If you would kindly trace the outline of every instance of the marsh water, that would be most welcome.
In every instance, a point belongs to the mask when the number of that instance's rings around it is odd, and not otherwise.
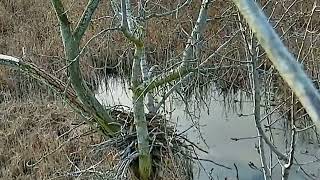
[[[248,98],[243,99],[242,105],[233,104],[231,108],[224,100],[226,97],[222,97],[213,87],[210,100],[206,105],[202,105],[192,104],[193,100],[190,100],[191,106],[195,106],[197,110],[193,114],[201,118],[195,118],[189,115],[183,102],[178,100],[171,101],[170,107],[173,110],[171,120],[176,123],[179,131],[186,133],[188,138],[200,147],[208,151],[208,153],[199,152],[199,158],[207,159],[231,168],[231,170],[217,165],[208,161],[201,161],[201,165],[195,164],[195,179],[203,180],[212,179],[237,179],[237,173],[240,180],[259,180],[264,178],[260,170],[260,158],[256,148],[258,144],[257,134],[252,114],[253,102]],[[298,136],[296,148],[296,159],[295,163],[301,165],[293,165],[290,172],[290,180],[316,179],[320,179],[320,149],[319,144],[309,141],[309,139]],[[128,84],[117,79],[107,81],[102,81],[96,93],[96,97],[105,105],[124,105],[132,108],[131,97],[131,93],[128,89]],[[285,152],[286,141],[287,137],[281,128],[274,130],[274,141],[281,152]],[[272,179],[281,179],[281,169],[278,164],[273,168]],[[273,158],[273,164],[277,164],[277,160],[274,156],[270,158],[270,153],[267,152],[268,159]],[[232,140],[232,138],[245,138],[238,141]],[[238,116],[242,114],[245,116]]]

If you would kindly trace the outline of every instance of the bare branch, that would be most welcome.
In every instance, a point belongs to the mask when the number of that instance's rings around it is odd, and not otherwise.
[[[67,37],[71,37],[72,34],[70,26],[71,23],[69,21],[66,13],[62,3],[61,0],[51,0],[52,4],[54,8],[59,21],[60,26],[62,34],[62,36]]]
[[[121,30],[126,38],[132,42],[137,46],[139,47],[143,47],[143,42],[137,37],[132,33],[129,27],[128,21],[127,6],[126,0],[121,0],[121,7],[122,15],[121,26]]]
[[[251,65],[252,76],[251,77],[252,85],[252,89],[254,101],[254,117],[255,123],[257,130],[257,134],[259,137],[259,154],[263,171],[264,177],[265,180],[269,180],[271,179],[271,175],[267,165],[266,156],[263,139],[266,139],[266,137],[261,137],[264,136],[263,129],[262,129],[260,121],[261,117],[261,108],[260,104],[261,102],[260,85],[258,75],[257,66],[258,62],[257,55],[258,57],[256,46],[256,41],[251,39],[251,43],[248,49],[250,51],[252,64]],[[253,38],[253,34],[251,37]]]
[[[177,69],[172,70],[166,74],[162,74],[151,79],[147,82],[139,86],[139,89],[143,90],[144,92],[148,92],[155,88],[160,86],[166,83],[169,83],[176,80],[179,80],[178,84],[180,84],[185,81],[191,76],[193,72],[202,71],[205,66],[209,63],[211,59],[217,55],[226,45],[230,43],[233,38],[237,35],[239,31],[238,31],[224,43],[219,47],[216,49],[214,53],[213,53],[201,63],[198,67],[194,68],[190,68],[184,67],[180,65]],[[166,99],[178,86],[174,86],[176,87],[170,89],[168,93],[165,96]],[[222,67],[217,67],[211,70],[216,70]],[[165,99],[164,99],[160,102],[164,102]],[[160,106],[159,104],[158,107]]]
[[[68,66],[68,71],[70,75],[70,81],[78,97],[86,108],[94,115],[98,117],[97,120],[101,128],[104,129],[105,127],[105,134],[112,133],[116,132],[116,128],[110,130],[108,123],[113,123],[114,119],[110,116],[109,111],[105,109],[105,108],[95,97],[92,91],[88,87],[86,83],[83,79],[80,68],[79,57],[80,52],[79,47],[80,41],[75,39],[71,31],[70,24],[66,15],[64,9],[63,5],[60,0],[51,0],[59,21],[61,30],[61,35],[64,46],[65,56],[67,60],[67,63],[71,63]],[[84,15],[83,19],[83,23],[87,26],[86,22],[91,20],[86,20],[91,17],[95,8],[90,6],[92,8],[88,8],[93,12],[88,12],[88,16]],[[81,32],[87,30],[85,28],[79,31],[81,36]]]
[[[97,7],[100,2],[100,0],[90,0],[88,3],[86,8],[83,13],[81,18],[78,23],[76,28],[75,29],[74,33],[74,37],[76,41],[80,41],[88,27],[91,21],[92,16],[94,13]]]
[[[182,66],[184,66],[188,65],[188,60],[193,59],[195,59],[196,58],[192,56],[199,47],[199,38],[204,30],[205,26],[207,22],[207,13],[210,0],[203,0],[202,2],[200,11],[195,25],[192,30],[191,35],[189,38],[186,46],[183,53],[183,58],[182,56],[183,61]]]
[[[283,79],[287,82],[289,86],[297,96],[315,124],[320,128],[320,96],[317,90],[313,85],[311,81],[303,70],[300,64],[296,62],[294,58],[281,41],[279,37],[269,24],[266,17],[256,4],[255,2],[248,0],[233,0],[247,21],[250,27],[252,28],[265,51],[275,67],[279,72]]]
[[[57,78],[47,73],[33,64],[29,63],[17,58],[10,56],[0,54],[0,64],[19,70],[36,79],[50,87],[67,100],[67,101],[77,112],[85,117],[86,123],[90,124],[93,128],[97,129],[95,124],[91,121],[87,120],[93,116],[97,123],[106,130],[109,130],[109,132],[114,132],[110,130],[115,127],[113,125],[109,125],[101,119],[98,114],[97,114],[82,104],[78,99],[75,92],[64,83]],[[101,129],[100,131],[104,134],[107,133]]]
[[[190,4],[191,0],[186,0],[183,4],[179,5],[174,9],[173,10],[162,13],[154,13],[149,15],[145,17],[145,21],[146,20],[154,18],[158,18],[170,15],[177,12],[184,7],[189,4]]]
[[[296,130],[293,120],[290,120],[293,122],[292,124],[293,126],[291,130],[291,140],[289,156],[288,161],[284,165],[282,169],[282,180],[288,180],[289,176],[289,173],[291,168],[293,164],[294,157],[295,151],[296,135]]]

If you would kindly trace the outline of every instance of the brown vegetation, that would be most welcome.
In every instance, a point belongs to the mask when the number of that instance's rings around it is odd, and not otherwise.
[[[101,142],[101,137],[97,135],[86,135],[69,142],[64,146],[32,168],[25,165],[29,162],[35,162],[43,155],[58,147],[69,138],[77,136],[90,129],[84,126],[59,138],[65,132],[73,127],[72,123],[78,123],[83,122],[69,108],[55,101],[46,102],[27,100],[31,102],[22,103],[14,100],[6,101],[18,97],[32,97],[39,89],[39,85],[32,80],[9,70],[0,67],[0,102],[5,101],[1,104],[0,115],[0,145],[2,143],[0,159],[0,177],[4,179],[46,179],[63,175],[64,179],[67,172],[74,171],[76,167],[71,163],[79,163],[78,166],[84,168],[97,162],[105,157],[100,167],[114,166],[109,164],[108,159],[114,157],[109,154],[98,155],[89,153],[88,145]],[[0,53],[23,57],[26,61],[30,61],[61,79],[66,81],[65,71],[61,69],[65,64],[62,45],[59,33],[59,27],[53,10],[49,1],[31,0],[0,0]],[[147,52],[149,65],[158,65],[164,68],[168,67],[177,62],[186,42],[196,17],[200,4],[197,2],[183,9],[179,13],[169,16],[152,19],[147,30]],[[312,7],[312,1],[298,1],[288,12],[276,28],[286,44],[303,62],[305,68],[316,84],[319,84],[319,41],[314,33],[319,31],[319,11],[315,12],[310,20],[310,14]],[[81,61],[84,74],[89,83],[95,86],[101,77],[113,72],[129,74],[131,65],[132,53],[131,46],[119,32],[112,32],[92,41],[86,50]],[[237,13],[231,2],[219,0],[214,2],[210,11],[207,30],[203,38],[202,59],[211,54],[239,28]],[[230,86],[250,92],[249,72],[244,68],[232,68],[215,72],[214,76],[218,77],[217,86],[224,92],[230,92]],[[240,61],[246,61],[246,55],[243,48],[244,44],[236,38],[210,62],[213,66],[224,65],[241,65]],[[273,97],[276,104],[291,96],[291,91],[280,79],[267,58],[263,55],[260,63],[261,70],[271,74],[266,81],[270,91],[282,95]],[[106,27],[115,27],[112,18],[109,1],[103,1],[93,19],[83,44]],[[284,7],[288,7],[293,0],[279,3],[262,1],[262,6],[266,5],[265,10],[268,15],[272,14],[271,23],[276,24],[282,17]],[[70,20],[75,23],[85,5],[86,1],[64,1],[66,7],[70,7]],[[161,3],[170,9],[176,7],[176,1],[162,0]],[[286,113],[291,105],[289,101],[281,112]],[[42,90],[42,96],[48,95],[47,88],[40,86]],[[301,110],[298,116],[302,116],[306,113]],[[164,11],[158,7],[157,11]],[[112,67],[118,65],[116,69]]]
[[[48,101],[31,100],[25,103],[17,102],[7,102],[1,104],[0,115],[0,145],[0,179],[33,179],[73,179],[77,177],[81,179],[95,179],[99,177],[108,178],[114,178],[115,174],[123,171],[125,176],[129,175],[123,164],[116,164],[121,160],[127,162],[126,158],[129,158],[127,153],[133,153],[136,145],[135,135],[129,133],[135,130],[125,131],[128,135],[120,134],[119,137],[111,141],[107,141],[88,126],[84,125],[82,118],[72,111],[69,106],[55,101]],[[170,149],[166,149],[165,139],[161,139],[161,133],[157,127],[165,127],[158,124],[160,119],[151,116],[147,118],[153,120],[148,127],[154,132],[159,131],[157,139],[154,143],[153,153],[155,161],[154,165],[161,175],[156,178],[168,179],[188,179],[191,174],[190,164],[178,155],[180,152],[165,153]],[[126,125],[130,125],[132,119],[132,115],[125,114],[121,111],[114,110],[112,115],[120,121],[128,121]],[[123,147],[132,147],[123,152]],[[179,142],[170,142],[174,145]],[[174,151],[180,148],[173,148]],[[185,156],[189,152],[184,152]],[[121,173],[117,176],[121,177]],[[133,128],[129,126],[126,128]]]
[[[63,179],[70,179],[72,172],[77,171],[77,167],[82,169],[101,161],[101,168],[110,166],[112,154],[103,153],[101,154],[89,153],[93,149],[89,145],[101,142],[103,139],[92,132],[89,127],[84,125],[74,130],[73,129],[83,122],[68,106],[55,102],[42,102],[38,100],[31,101],[24,103],[9,102],[1,104],[0,117],[0,133],[1,131],[0,140],[1,145],[0,150],[0,179],[48,179],[52,178]],[[38,163],[36,162],[49,153],[51,154]],[[34,166],[27,166],[34,163]]]

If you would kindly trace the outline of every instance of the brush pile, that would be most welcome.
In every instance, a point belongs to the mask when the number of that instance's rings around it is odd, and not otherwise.
[[[172,123],[168,122],[164,116],[151,114],[146,114],[150,139],[151,153],[153,162],[153,179],[193,179],[192,158],[191,154],[192,150],[192,145],[188,146],[186,143],[187,139],[182,136],[177,134],[175,127]],[[113,169],[113,178],[118,179],[131,179],[130,176],[136,176],[138,168],[138,160],[137,141],[135,127],[133,121],[133,113],[123,106],[116,106],[112,109],[111,114],[116,121],[123,124],[119,133],[114,137],[93,146],[96,152],[103,151],[116,151],[117,162]]]

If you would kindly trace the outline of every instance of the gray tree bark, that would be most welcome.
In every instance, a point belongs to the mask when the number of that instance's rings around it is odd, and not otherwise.
[[[266,17],[254,1],[250,0],[232,0],[236,5],[240,11],[255,34],[262,47],[263,47],[274,66],[279,72],[282,77],[296,95],[316,126],[320,129],[320,96],[317,89],[313,85],[312,81],[308,77],[302,68],[301,64],[299,64],[293,56],[284,45],[281,41],[278,35],[269,23]]]
[[[72,32],[69,21],[62,3],[60,0],[51,0],[53,6],[59,21],[62,40],[63,42],[65,54],[67,60],[68,72],[71,80],[71,84],[80,100],[91,112],[95,112],[100,118],[96,119],[106,135],[111,135],[116,132],[117,128],[114,124],[114,120],[109,114],[109,113],[100,103],[95,97],[91,90],[87,86],[84,80],[83,80],[79,64],[79,57],[80,49],[79,51],[80,42],[91,20],[91,18],[98,5],[101,0],[90,0],[74,32]]]

